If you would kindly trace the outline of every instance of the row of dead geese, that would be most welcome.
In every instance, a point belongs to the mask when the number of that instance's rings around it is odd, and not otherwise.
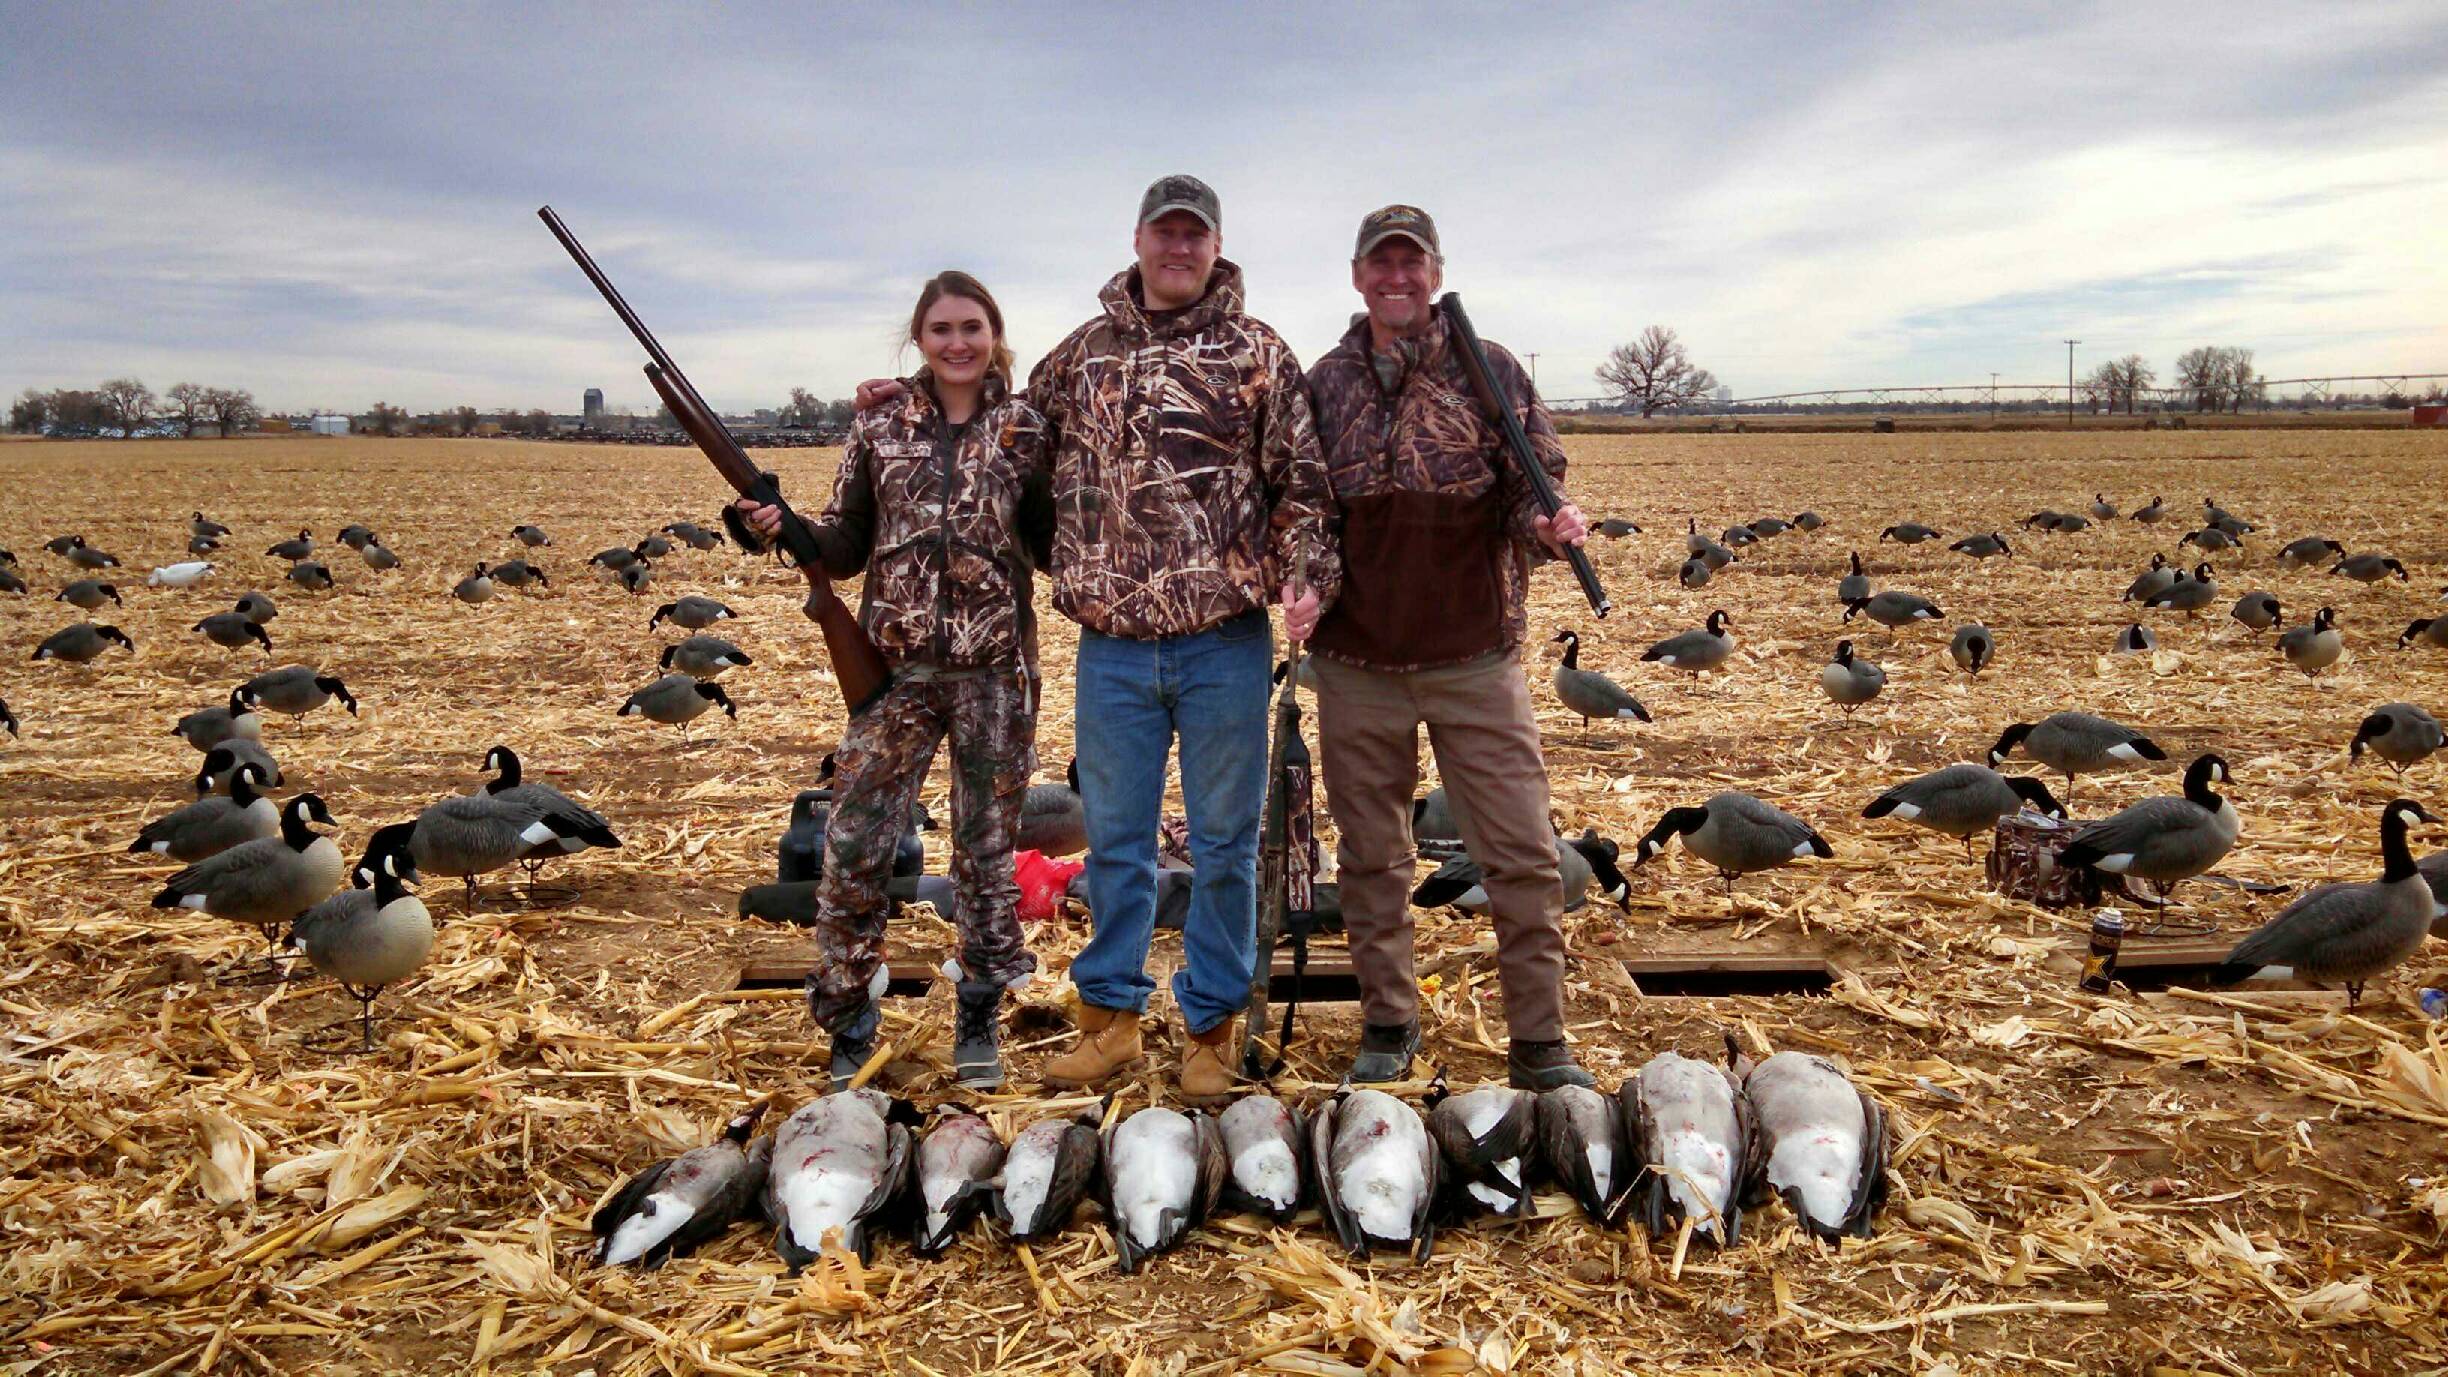
[[[990,1212],[1016,1245],[1042,1242],[1066,1228],[1085,1199],[1100,1205],[1123,1273],[1176,1246],[1217,1211],[1251,1212],[1286,1225],[1311,1206],[1354,1257],[1385,1247],[1427,1258],[1439,1228],[1473,1214],[1525,1216],[1542,1181],[1558,1185],[1603,1229],[1636,1211],[1653,1239],[1684,1232],[1723,1248],[1738,1243],[1744,1210],[1781,1198],[1801,1228],[1820,1239],[1866,1235],[1886,1196],[1889,1141],[1883,1109],[1826,1059],[1785,1051],[1753,1064],[1729,1049],[1729,1066],[1660,1052],[1610,1096],[1579,1085],[1538,1093],[1489,1085],[1451,1096],[1432,1089],[1426,1113],[1385,1090],[1345,1087],[1306,1111],[1267,1092],[1244,1096],[1217,1114],[1152,1105],[1120,1117],[1107,1102],[1029,1124],[1005,1145],[985,1117],[946,1104],[921,1137],[915,1108],[871,1088],[849,1088],[809,1101],[767,1135],[755,1136],[763,1104],[731,1120],[720,1140],[632,1175],[591,1216],[598,1263],[655,1267],[717,1238],[739,1218],[771,1223],[777,1252],[795,1272],[834,1246],[868,1259],[879,1231],[902,1226],[920,1255],[940,1254],[978,1217]]]

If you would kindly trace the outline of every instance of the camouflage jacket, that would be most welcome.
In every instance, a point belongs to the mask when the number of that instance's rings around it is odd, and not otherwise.
[[[1049,517],[1041,419],[1036,411],[990,382],[987,398],[965,428],[948,426],[923,373],[895,401],[860,412],[853,424],[830,500],[815,529],[828,574],[839,579],[867,570],[859,620],[890,663],[956,669],[1036,663],[1031,551],[1042,558],[1044,536],[1029,529]]]
[[[1092,631],[1136,640],[1189,635],[1273,602],[1297,549],[1306,548],[1309,578],[1322,603],[1332,603],[1337,569],[1327,487],[1304,379],[1291,351],[1271,328],[1243,313],[1239,269],[1219,259],[1207,294],[1194,305],[1153,320],[1140,303],[1137,267],[1116,276],[1102,290],[1103,313],[1076,329],[1039,362],[1030,379],[1029,401],[1045,417],[1057,515],[1053,554],[1056,608]]]
[[[1341,517],[1342,596],[1319,624],[1316,651],[1363,668],[1397,672],[1461,663],[1522,644],[1528,579],[1532,566],[1549,558],[1532,525],[1539,508],[1476,400],[1440,315],[1421,336],[1398,341],[1393,354],[1375,355],[1365,316],[1311,370],[1309,380],[1335,503]],[[1552,422],[1512,354],[1488,342],[1489,365],[1548,473],[1561,489],[1566,460]]]

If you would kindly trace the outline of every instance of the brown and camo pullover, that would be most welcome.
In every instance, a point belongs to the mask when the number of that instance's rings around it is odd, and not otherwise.
[[[965,426],[949,425],[923,373],[896,399],[857,414],[829,503],[814,529],[828,576],[842,578],[867,570],[859,621],[892,664],[958,670],[1036,663],[1031,565],[1043,557],[1050,516],[1040,414],[990,381],[982,406]]]
[[[1272,602],[1299,550],[1321,604],[1332,605],[1338,574],[1329,494],[1303,375],[1291,351],[1272,329],[1244,313],[1238,267],[1219,259],[1205,296],[1193,306],[1153,315],[1142,306],[1136,266],[1114,277],[1099,294],[1104,310],[1052,349],[1031,374],[1028,400],[1045,418],[1057,515],[1053,554],[1056,607],[1088,629],[1111,636],[1148,640],[1193,634]]]
[[[1535,536],[1536,499],[1502,450],[1502,437],[1477,404],[1441,313],[1421,335],[1396,341],[1392,353],[1376,354],[1365,315],[1311,370],[1309,381],[1334,499],[1341,516],[1342,596],[1321,620],[1313,646],[1320,654],[1364,668],[1394,673],[1455,664],[1519,647],[1525,635],[1527,582],[1532,565],[1552,558]],[[1551,419],[1512,354],[1483,340],[1497,387],[1510,400],[1537,456],[1560,490],[1567,465]]]

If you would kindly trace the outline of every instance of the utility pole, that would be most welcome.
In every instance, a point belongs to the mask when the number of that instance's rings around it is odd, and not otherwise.
[[[1529,352],[1524,355],[1529,364],[1529,380],[1534,390],[1536,385],[1536,367],[1539,356],[1538,352]]]
[[[2067,412],[2069,429],[2073,428],[2075,419],[2074,347],[2081,341],[2069,338],[2065,342],[2068,348],[2068,393]]]
[[[1996,371],[1992,371],[1992,384],[1989,398],[1991,405],[1991,417],[1993,421],[1997,418],[1998,412],[1997,385],[2000,374]]]

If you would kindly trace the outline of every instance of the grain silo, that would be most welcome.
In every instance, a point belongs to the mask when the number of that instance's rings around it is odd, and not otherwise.
[[[598,428],[604,413],[604,395],[600,388],[588,388],[583,392],[582,413],[585,426],[590,429]]]

